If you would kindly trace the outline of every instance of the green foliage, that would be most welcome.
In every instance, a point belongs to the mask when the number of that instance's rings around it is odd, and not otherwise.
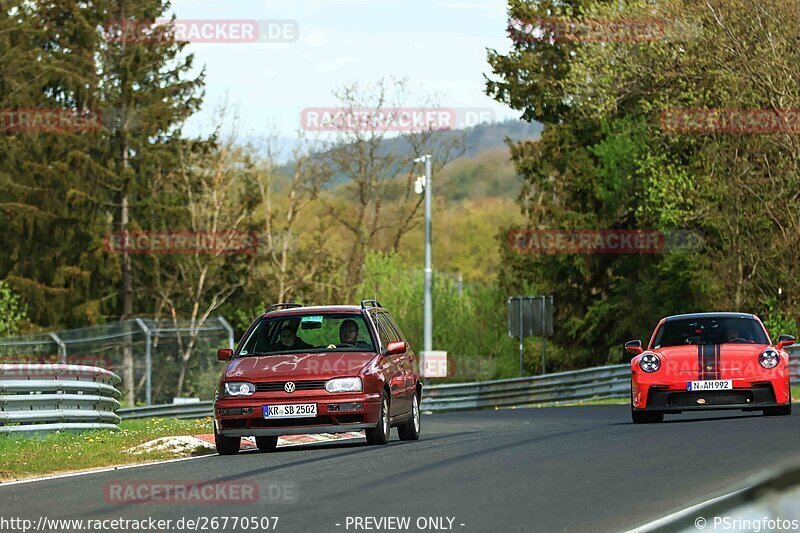
[[[452,381],[465,381],[519,377],[519,356],[518,339],[508,337],[506,301],[510,295],[495,281],[487,283],[476,282],[464,284],[460,293],[457,282],[448,276],[435,272],[433,288],[433,349],[448,351],[450,366],[449,373]],[[403,331],[414,350],[419,354],[423,347],[423,302],[424,279],[422,270],[411,268],[399,255],[372,253],[366,257],[364,281],[356,294],[361,298],[376,298],[388,309]],[[541,371],[540,338],[525,338],[523,359],[525,375]],[[568,367],[564,352],[550,345],[547,354],[547,371]],[[523,289],[530,295],[534,290],[528,286]]]
[[[0,337],[16,335],[19,331],[20,322],[27,319],[27,305],[21,303],[18,295],[14,293],[5,281],[0,281]]]
[[[511,149],[513,163],[525,180],[520,200],[529,228],[688,231],[702,237],[703,249],[648,255],[586,255],[521,256],[504,247],[500,281],[511,289],[526,280],[556,296],[556,342],[574,356],[570,364],[583,366],[619,360],[622,341],[647,336],[660,316],[689,311],[736,310],[763,313],[774,327],[790,327],[800,314],[800,287],[798,271],[800,223],[789,207],[800,188],[800,152],[792,134],[770,134],[674,132],[661,125],[661,111],[685,108],[710,109],[797,108],[800,100],[795,89],[800,79],[797,20],[800,4],[787,0],[762,4],[738,0],[708,3],[580,0],[565,2],[509,0],[510,17],[653,18],[664,21],[664,38],[649,43],[516,41],[507,55],[491,52],[488,60],[495,76],[487,84],[487,92],[531,118],[547,121],[541,141],[513,143]],[[781,287],[784,295],[779,314],[769,300]],[[752,20],[766,21],[754,31]]]
[[[764,304],[765,313],[761,318],[764,325],[768,331],[773,342],[777,342],[778,335],[783,334],[787,334],[797,336],[797,323],[795,319],[786,315],[781,309],[776,298],[768,298]]]

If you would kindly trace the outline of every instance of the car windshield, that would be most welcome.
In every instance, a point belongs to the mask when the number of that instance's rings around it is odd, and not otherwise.
[[[768,344],[769,340],[760,324],[752,318],[728,317],[707,317],[666,321],[659,329],[655,337],[654,348],[684,345],[709,345],[735,343],[754,344]]]
[[[301,315],[284,315],[277,317],[261,318],[252,330],[238,353],[237,357],[333,351],[375,351],[369,328],[360,314],[343,313],[335,314]]]

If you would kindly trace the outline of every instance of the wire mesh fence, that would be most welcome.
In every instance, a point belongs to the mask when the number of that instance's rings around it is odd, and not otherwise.
[[[215,353],[218,348],[234,347],[233,329],[223,317],[214,317],[203,322],[186,320],[157,320],[140,318],[70,330],[13,337],[0,338],[0,363],[58,363],[94,366],[113,371],[123,379],[119,387],[123,395],[121,403],[125,405],[172,403],[176,397],[189,397],[208,400],[213,398],[214,384],[219,375],[220,366]]]

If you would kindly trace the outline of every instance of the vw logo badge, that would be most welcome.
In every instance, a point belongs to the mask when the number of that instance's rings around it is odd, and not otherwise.
[[[296,387],[295,383],[293,382],[287,382],[284,387],[284,389],[287,393],[291,393],[295,391]]]

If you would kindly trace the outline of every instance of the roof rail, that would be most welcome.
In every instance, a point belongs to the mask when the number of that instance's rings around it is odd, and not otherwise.
[[[303,305],[298,303],[293,303],[289,302],[291,303],[279,303],[271,305],[266,311],[267,313],[279,308],[296,308],[303,307]]]
[[[377,300],[370,299],[366,300],[362,300],[361,303],[361,308],[365,310],[368,306],[367,304],[374,304],[369,306],[369,307],[378,307],[382,308],[383,306]]]

